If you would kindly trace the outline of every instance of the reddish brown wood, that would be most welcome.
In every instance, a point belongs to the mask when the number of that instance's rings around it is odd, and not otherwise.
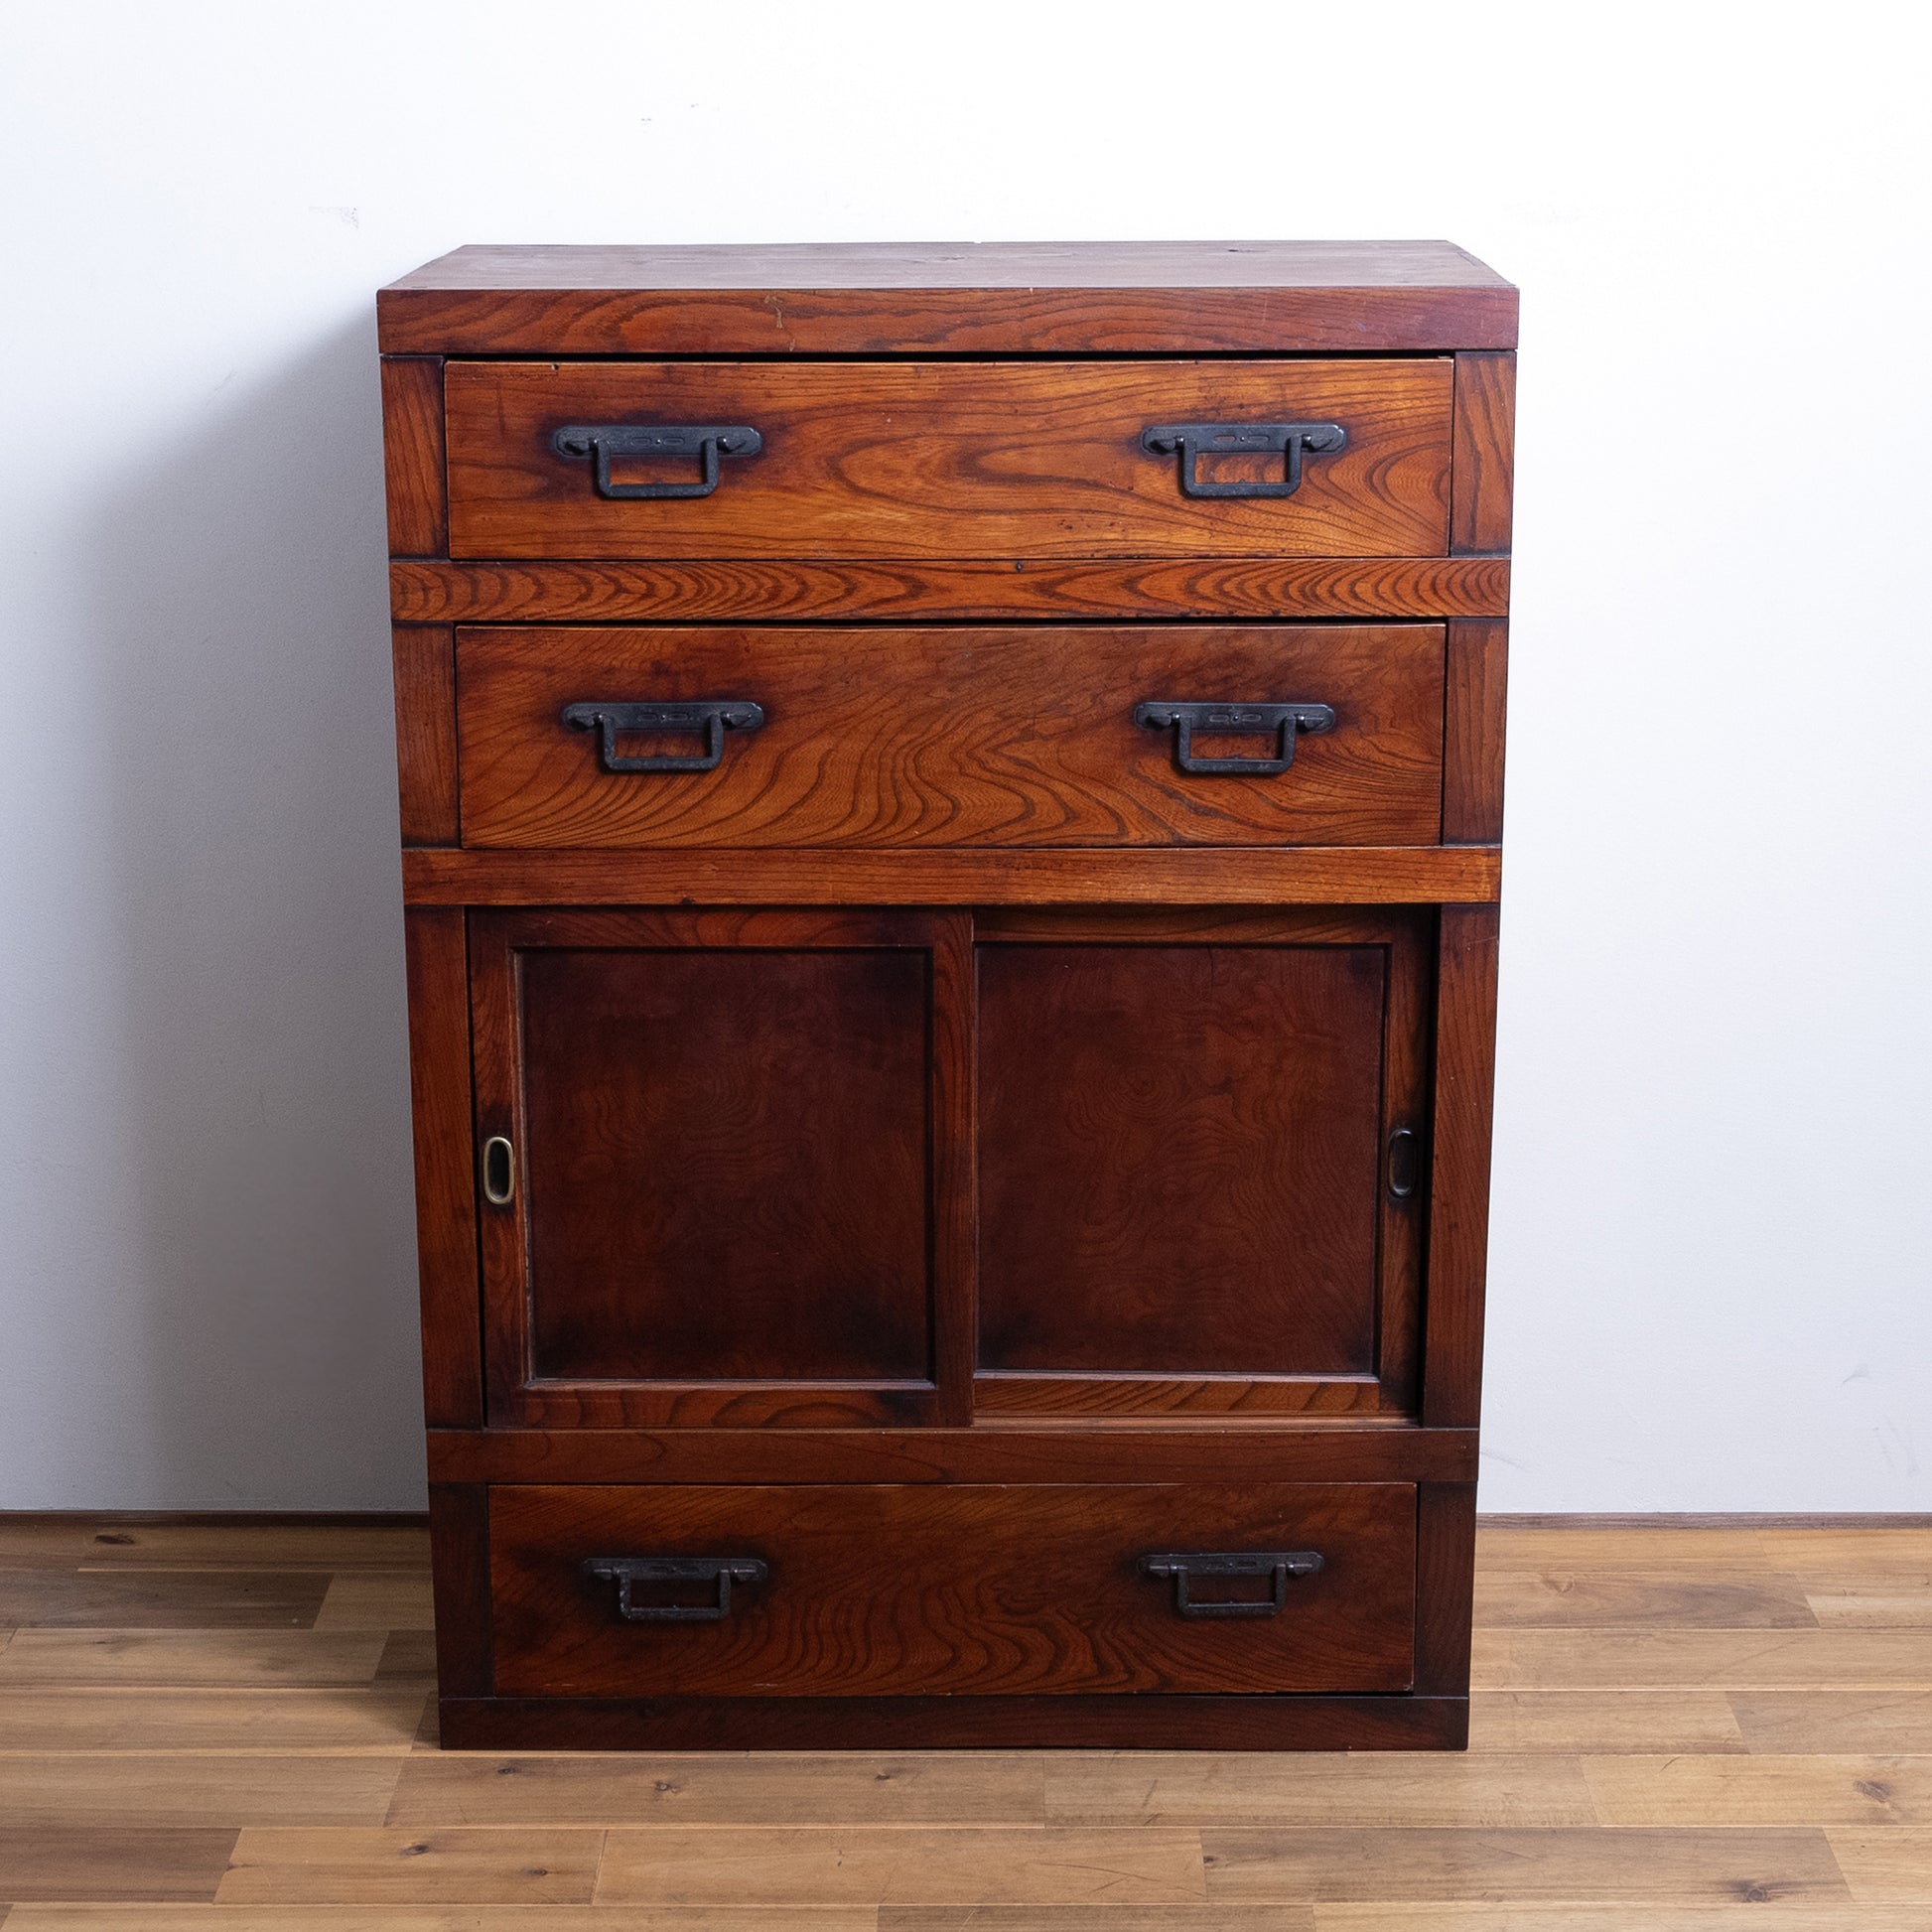
[[[1422,1694],[1463,1696],[1469,1691],[1475,1544],[1475,1484],[1471,1482],[1426,1482],[1418,1490],[1418,1615],[1415,1689]]]
[[[1445,726],[1443,836],[1446,841],[1495,844],[1502,834],[1508,625],[1502,621],[1457,621],[1448,626]]]
[[[439,1690],[447,1698],[488,1697],[493,1690],[488,1504],[488,1490],[477,1485],[432,1481],[428,1495]]]
[[[971,1424],[977,1326],[977,1181],[974,1158],[976,1014],[972,919],[964,914],[941,914],[930,920],[931,1079],[932,1114],[933,1376],[937,1391],[933,1422],[957,1426]]]
[[[1243,1751],[1320,1751],[1461,1749],[1467,1742],[1468,1699],[1400,1695],[1340,1697],[1297,1695],[1217,1697],[1085,1694],[1077,1697],[973,1697],[630,1699],[443,1699],[440,1736],[445,1747],[481,1750],[863,1750],[1067,1748]]]
[[[1383,1144],[1398,1121],[1417,1121],[1422,1103],[1420,946],[1385,918],[1362,917],[1349,944],[1163,942],[1109,921],[1086,943],[1075,925],[1056,941],[984,945],[979,965],[981,1369],[1021,1375],[983,1388],[988,1405],[1031,1409],[1053,1398],[1048,1371],[1074,1374],[1060,1397],[1068,1409],[1377,1407],[1378,1330],[1416,1324],[1416,1246],[1384,1241]],[[1258,1379],[1335,1377],[1335,1391]],[[1391,1024],[1408,1035],[1395,1065]]]
[[[476,1208],[472,1155],[472,1076],[464,913],[453,907],[409,907],[404,916],[415,1163],[415,1190],[426,1419],[432,1428],[474,1426],[483,1419]]]
[[[1349,351],[1513,347],[1516,340],[1517,291],[1461,249],[1441,241],[852,244],[763,247],[474,247],[458,249],[378,294],[382,347],[465,354],[775,353]]]
[[[1305,1481],[1468,1483],[1475,1478],[1475,1432],[1421,1429],[1382,1418],[1330,1419],[1277,1416],[1262,1421],[1208,1417],[1143,1426],[1121,1417],[1103,1427],[1010,1419],[970,1428],[769,1430],[758,1428],[432,1431],[428,1440],[432,1480],[469,1483],[868,1483],[1108,1481],[1130,1470],[1138,1481]]]
[[[443,360],[441,355],[383,356],[381,371],[389,547],[395,556],[431,558],[448,555],[443,399]]]
[[[1451,550],[1458,554],[1507,552],[1511,541],[1515,397],[1515,356],[1512,352],[1462,353],[1455,357]]]
[[[1440,618],[1501,616],[1508,610],[1509,564],[1507,558],[1265,558],[1102,561],[970,560],[909,563],[805,560],[614,562],[395,562],[390,567],[392,613],[398,621],[480,622],[688,621],[1100,619]]]
[[[459,822],[455,650],[454,629],[447,625],[394,624],[392,632],[401,838],[405,846],[455,845],[460,837]]]
[[[1443,629],[1438,624],[1364,627],[873,629],[464,629],[458,633],[464,842],[469,848],[639,846],[836,846],[1385,845],[1434,843],[1441,823]],[[1270,776],[1185,772],[1177,766],[1174,734],[1137,725],[1136,704],[1160,699],[1326,702],[1337,714],[1333,731],[1299,739],[1290,768]],[[638,772],[606,769],[597,735],[562,722],[572,704],[707,698],[751,699],[763,709],[762,728],[727,734],[720,763],[706,771]],[[1275,734],[1194,740],[1198,757],[1274,756]],[[623,754],[696,752],[702,740],[692,734],[621,740]]]
[[[1413,1677],[1415,1493],[1408,1485],[1035,1485],[499,1488],[490,1493],[491,1589],[496,1687],[508,1696],[787,1694],[808,1696],[984,1695],[1078,1691],[1191,1693],[1407,1690]],[[735,1589],[725,1619],[653,1625],[622,1620],[614,1584],[585,1574],[586,1560],[653,1555],[749,1556],[768,1565],[766,1581]],[[1173,1583],[1139,1573],[1145,1554],[1219,1551],[1317,1551],[1323,1567],[1287,1585],[1287,1607],[1274,1616],[1199,1619],[1176,1614]],[[1202,1598],[1254,1600],[1263,1584],[1199,1585]],[[690,1589],[645,1590],[645,1603],[691,1603]]]
[[[1498,918],[1492,906],[1446,906],[1442,911],[1438,988],[1428,1299],[1425,1330],[1424,1421],[1439,1427],[1474,1427],[1479,1416],[1493,1077]]]
[[[969,1179],[956,1139],[966,1116],[932,1065],[934,979],[946,977],[950,1028],[959,1027],[963,922],[909,914],[579,912],[479,915],[474,936],[480,1120],[517,1147],[517,1200],[483,1214],[491,1414],[502,1420],[664,1422],[927,1418],[933,1408],[935,1260],[954,1270],[970,1257],[956,1196]]]
[[[1496,898],[1501,864],[1495,847],[1062,851],[841,851],[456,852],[417,850],[403,854],[404,895],[409,903],[490,905],[686,903],[727,905],[811,904],[976,905],[981,904],[1262,905],[1482,902]]]
[[[451,551],[461,558],[1008,558],[1436,555],[1447,552],[1452,366],[1448,358],[1272,362],[451,362],[446,379]],[[598,494],[590,462],[558,456],[550,438],[561,425],[640,422],[752,425],[763,436],[762,454],[723,460],[715,492],[697,498],[614,499]],[[1348,434],[1342,451],[1306,460],[1300,487],[1288,497],[1204,497],[1182,493],[1178,458],[1148,454],[1140,439],[1150,425],[1194,422],[1336,421]],[[696,459],[619,470],[624,481],[693,482]],[[1258,459],[1212,460],[1201,471],[1210,482],[1277,474]]]

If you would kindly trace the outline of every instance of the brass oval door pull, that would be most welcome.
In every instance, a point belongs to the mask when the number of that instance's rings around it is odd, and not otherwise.
[[[764,1583],[769,1573],[765,1562],[753,1558],[652,1557],[623,1559],[592,1558],[583,1565],[585,1574],[600,1581],[618,1584],[618,1614],[627,1621],[717,1621],[731,1614],[733,1582],[753,1586]],[[633,1587],[651,1585],[714,1585],[717,1591],[713,1602],[705,1604],[643,1604],[633,1600]]]
[[[1173,1578],[1174,1612],[1183,1617],[1273,1617],[1286,1606],[1288,1578],[1312,1575],[1323,1567],[1323,1558],[1315,1551],[1291,1552],[1236,1552],[1151,1555],[1141,1559],[1140,1570],[1148,1578]],[[1273,1588],[1270,1598],[1198,1601],[1191,1594],[1191,1584],[1197,1579],[1269,1577]]]
[[[610,499],[654,499],[702,497],[713,493],[719,482],[719,456],[745,457],[759,454],[763,446],[759,431],[748,425],[570,425],[556,429],[550,443],[557,456],[575,460],[591,459],[598,494]],[[612,457],[697,456],[701,467],[701,481],[694,483],[623,483],[613,481]]]
[[[485,1140],[482,1153],[483,1186],[485,1199],[492,1205],[502,1206],[510,1204],[514,1194],[514,1153],[512,1143],[505,1136],[495,1135]]]
[[[1175,731],[1175,761],[1182,771],[1199,774],[1273,775],[1291,768],[1298,736],[1324,734],[1333,730],[1337,717],[1332,707],[1318,703],[1263,703],[1144,701],[1135,707],[1134,723],[1151,729]],[[1196,733],[1253,735],[1273,731],[1278,739],[1275,758],[1202,758],[1192,755],[1192,736]]]
[[[1301,484],[1304,454],[1324,455],[1337,453],[1346,446],[1346,430],[1338,423],[1300,422],[1265,424],[1194,423],[1152,426],[1143,431],[1142,447],[1152,455],[1177,453],[1181,492],[1191,497],[1276,498],[1293,494]],[[1233,455],[1282,453],[1286,465],[1283,481],[1207,483],[1199,478],[1196,465],[1200,456]]]

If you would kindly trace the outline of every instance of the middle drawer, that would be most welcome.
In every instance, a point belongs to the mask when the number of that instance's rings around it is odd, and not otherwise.
[[[1440,838],[1445,629],[1438,623],[1368,625],[924,628],[461,628],[457,643],[462,838],[471,847],[790,847],[1419,844]]]

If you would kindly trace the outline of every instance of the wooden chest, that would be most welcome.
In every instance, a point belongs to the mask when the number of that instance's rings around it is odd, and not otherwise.
[[[1515,291],[1447,243],[459,250],[380,294],[427,1411],[444,1742],[475,1746],[1457,1746],[1465,1733],[1500,837]]]

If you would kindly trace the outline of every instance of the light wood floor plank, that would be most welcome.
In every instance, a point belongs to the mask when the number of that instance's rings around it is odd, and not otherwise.
[[[212,1901],[236,1836],[233,1831],[68,1828],[0,1825],[0,1896],[12,1902],[75,1899],[110,1901],[122,1899]]]
[[[267,1570],[79,1572],[49,1569],[0,1569],[0,1621],[17,1628],[133,1629],[309,1628],[315,1621],[329,1583],[327,1573]]]
[[[353,1571],[337,1573],[331,1580],[313,1624],[317,1629],[380,1629],[390,1631],[433,1631],[434,1623],[429,1576],[413,1571]]]
[[[293,1523],[126,1524],[92,1518],[44,1519],[29,1517],[0,1517],[0,1565],[69,1567],[160,1565],[164,1567],[334,1570],[359,1568],[428,1569],[428,1531],[415,1524]]]
[[[983,1753],[881,1755],[857,1753],[494,1755],[456,1753],[414,1756],[403,1768],[389,1822],[400,1826],[501,1824],[754,1824],[758,1825],[985,1824],[1039,1825],[1044,1817],[1043,1759],[1037,1755]]]
[[[1459,1827],[1594,1824],[1597,1815],[1576,1759],[1562,1756],[1430,1753],[1331,1755],[1122,1752],[1052,1754],[1045,1761],[1045,1799],[1049,1821],[1061,1825],[1264,1824]]]
[[[1165,1829],[1094,1831],[904,1828],[794,1830],[665,1828],[610,1831],[597,1894],[599,1902],[783,1904],[834,1902],[861,1904],[1032,1904],[1036,1905],[1183,1903],[1205,1899],[1198,1834]]]
[[[1835,1628],[1932,1628],[1932,1579],[1874,1578],[1843,1583],[1831,1588],[1810,1590],[1807,1600],[1820,1626]]]
[[[1932,1825],[1932,1756],[1818,1755],[1702,1757],[1680,1755],[1663,1757],[1606,1757],[1585,1760],[1584,1771],[1604,1824],[1623,1826]]]
[[[9,1932],[877,1932],[878,1913],[871,1907],[741,1908],[545,1905],[148,1906],[52,1904],[20,1906]],[[1279,1932],[1311,1932],[1311,1920],[1283,1925]],[[1257,1925],[1253,1932],[1278,1932],[1277,1927]]]
[[[1532,1570],[1478,1569],[1475,1596],[1475,1621],[1484,1628],[1807,1628],[1817,1622],[1801,1582],[1766,1572],[1690,1570],[1683,1566],[1638,1570],[1609,1570],[1567,1564]]]
[[[1747,1689],[1874,1685],[1932,1686],[1932,1647],[1917,1630],[1814,1630],[1780,1631],[1673,1630],[1643,1631],[1478,1630],[1474,1638],[1473,1681],[1481,1689],[1708,1687]]]
[[[1527,1527],[1484,1525],[1477,1533],[1477,1570],[1522,1571],[1548,1566],[1596,1571],[1606,1575],[1625,1570],[1685,1569],[1690,1571],[1732,1574],[1783,1569],[1768,1560],[1762,1531],[1749,1528],[1692,1529],[1663,1526],[1650,1528]]]
[[[183,1631],[174,1632],[23,1630],[0,1655],[0,1690],[24,1685],[285,1686],[368,1685],[373,1682],[385,1646],[382,1632]]]
[[[0,1750],[80,1751],[124,1750],[220,1751],[356,1750],[402,1753],[412,1749],[428,1698],[423,1691],[176,1689],[167,1687],[67,1687],[0,1690]]]
[[[1763,1753],[1846,1752],[1912,1753],[1932,1748],[1932,1688],[1766,1690],[1730,1693],[1728,1699],[1749,1750]]]
[[[1746,1748],[1730,1698],[1718,1690],[1484,1691],[1472,1695],[1469,1749],[1481,1752],[1734,1752]]]
[[[1315,1932],[1314,1907],[1299,1904],[1228,1905],[1203,1903],[1155,1905],[1009,1905],[880,1906],[877,1932]],[[745,1932],[757,1932],[761,1921],[748,1920]]]
[[[1855,1902],[1832,1902],[1795,1898],[1713,1906],[1663,1906],[1646,1902],[1638,1919],[1626,1904],[1330,1904],[1314,1907],[1315,1932],[1932,1932],[1932,1914],[1909,1907],[1876,1908]]]
[[[296,1904],[588,1904],[593,1896],[604,1838],[600,1831],[559,1828],[407,1831],[395,1830],[270,1828],[242,1830],[214,1897],[222,1905]]]
[[[384,1820],[403,1761],[400,1754],[253,1755],[115,1752],[0,1754],[0,1816],[13,1825],[42,1823],[64,1827],[238,1828],[250,1824],[380,1825]]]
[[[1209,1830],[1201,1833],[1210,1898],[1221,1900],[1486,1902],[1574,1901],[1642,1907],[1752,1902],[1778,1898],[1845,1899],[1848,1891],[1822,1831],[1559,1829],[1502,1831],[1363,1830],[1293,1831]]]
[[[1899,1575],[1921,1579],[1932,1575],[1932,1528],[1870,1528],[1767,1531],[1760,1533],[1767,1560],[1774,1568],[1807,1580],[1828,1583],[1846,1576]]]
[[[1932,1906],[1932,1830],[1838,1830],[1828,1833],[1830,1844],[1855,1898],[1868,1904],[1909,1903]]]

